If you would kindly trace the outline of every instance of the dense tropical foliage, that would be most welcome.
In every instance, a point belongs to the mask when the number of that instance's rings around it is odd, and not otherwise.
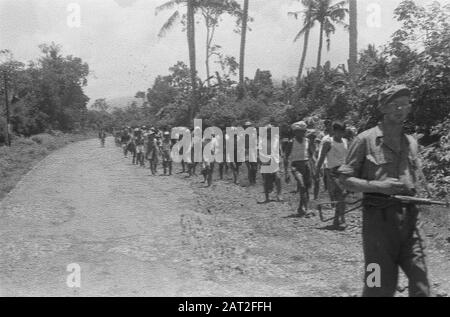
[[[40,133],[48,129],[67,131],[80,128],[87,119],[87,107],[88,97],[84,94],[83,89],[87,84],[87,77],[89,73],[89,66],[79,58],[72,56],[62,56],[60,47],[53,43],[49,45],[40,45],[42,56],[36,61],[30,62],[28,65],[15,61],[11,53],[4,50],[3,56],[7,56],[5,61],[0,67],[0,72],[3,78],[2,82],[6,82],[6,87],[10,112],[11,123],[15,133],[28,136],[34,134]],[[0,94],[5,97],[5,85],[1,84]],[[5,98],[2,98],[1,103],[2,110],[5,106]],[[6,129],[3,120],[0,127],[3,131]]]

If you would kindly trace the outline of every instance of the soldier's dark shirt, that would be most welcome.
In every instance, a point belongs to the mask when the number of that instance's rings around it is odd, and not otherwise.
[[[388,178],[394,178],[398,179],[407,185],[411,189],[416,189],[417,177],[417,171],[421,164],[418,155],[418,145],[416,140],[411,136],[407,135],[403,135],[400,148],[391,145],[386,142],[384,136],[383,131],[378,126],[360,134],[353,142],[351,146],[346,160],[346,164],[340,167],[339,173],[347,176],[354,177],[371,181],[375,180],[382,181]]]

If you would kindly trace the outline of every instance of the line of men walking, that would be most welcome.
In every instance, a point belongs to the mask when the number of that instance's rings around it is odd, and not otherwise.
[[[145,126],[133,128],[127,127],[123,128],[121,132],[116,135],[116,144],[122,147],[124,158],[127,158],[130,153],[132,160],[132,164],[144,167],[146,166],[145,161],[149,162],[149,168],[153,176],[157,174],[157,166],[160,158],[161,158],[164,171],[164,175],[172,175],[172,164],[171,151],[175,141],[171,139],[171,134],[167,131],[162,131],[155,128],[148,128]]]
[[[170,132],[144,126],[132,129],[128,127],[123,129],[120,135],[116,136],[123,149],[124,157],[132,156],[132,163],[144,167],[147,160],[152,175],[156,175],[158,163],[161,158],[164,175],[172,175],[173,169],[172,149],[175,144],[183,139],[183,135],[191,135],[191,141],[188,147],[179,149],[180,155],[184,158],[181,162],[182,173],[187,173],[188,177],[197,176],[197,166],[200,165],[204,183],[208,186],[212,185],[215,168],[218,167],[220,180],[231,170],[233,175],[233,183],[238,184],[242,164],[245,163],[249,187],[256,185],[258,172],[261,168],[265,198],[264,203],[269,203],[271,194],[275,189],[277,202],[282,202],[282,165],[284,168],[285,182],[290,184],[291,174],[297,184],[297,191],[300,197],[298,211],[299,217],[309,217],[313,214],[309,212],[310,192],[313,186],[314,201],[318,199],[321,180],[323,176],[324,189],[328,190],[331,200],[336,203],[336,220],[334,224],[335,229],[345,229],[345,220],[343,214],[345,210],[345,194],[337,183],[337,169],[344,164],[348,151],[348,146],[356,133],[355,128],[347,128],[343,123],[326,121],[324,132],[309,129],[306,122],[301,121],[293,124],[284,135],[280,142],[279,138],[272,139],[271,134],[273,126],[267,125],[267,151],[263,151],[263,145],[259,139],[256,151],[251,150],[252,146],[249,133],[241,136],[236,133],[239,128],[232,128],[230,134],[224,129],[222,134],[198,139],[201,134],[199,126],[190,131],[187,127],[181,129],[182,133],[172,139]],[[194,147],[195,142],[200,142],[204,150],[207,146],[211,151],[211,155],[203,156],[201,163],[196,162]],[[238,156],[238,147],[243,136],[244,138],[244,162],[240,162]],[[227,145],[230,137],[234,137],[234,151],[227,151]],[[261,166],[276,166],[269,173],[262,171]],[[251,122],[246,122],[243,127],[245,132],[254,127]],[[223,160],[217,163],[214,158],[220,151],[223,155]],[[265,158],[263,163],[260,158]]]
[[[303,217],[309,217],[310,190],[312,186],[314,199],[318,198],[321,178],[332,202],[336,203],[334,228],[345,229],[345,198],[350,192],[363,193],[363,245],[365,264],[364,296],[393,296],[398,282],[398,269],[402,267],[409,280],[410,296],[429,296],[430,292],[422,236],[417,224],[419,211],[414,203],[404,203],[391,198],[397,195],[415,196],[421,169],[417,140],[405,134],[402,126],[411,110],[411,92],[406,86],[393,86],[380,94],[378,106],[380,122],[377,126],[357,136],[354,128],[347,128],[343,123],[326,121],[324,131],[309,130],[306,122],[300,121],[293,124],[281,138],[271,138],[272,125],[268,125],[266,152],[260,150],[260,155],[264,162],[252,159],[249,143],[245,140],[245,161],[248,171],[249,185],[255,185],[258,168],[275,163],[276,169],[262,173],[264,186],[265,202],[270,202],[270,194],[276,189],[276,201],[282,201],[281,163],[283,163],[285,180],[288,184],[292,175],[296,182],[299,199],[298,214]],[[137,149],[144,144],[145,157],[150,163],[151,172],[155,176],[159,153],[163,159],[164,175],[168,166],[170,176],[172,169],[171,149],[177,140],[171,140],[170,133],[142,127],[130,134],[130,129],[125,129],[121,137],[125,158],[128,152],[133,153],[133,163],[142,165],[142,148]],[[214,167],[218,162],[220,179],[231,167],[234,183],[238,182],[240,168],[243,164],[238,162],[236,147],[233,156],[223,148],[224,162],[205,159],[201,162],[204,182],[211,186]],[[182,163],[182,172],[196,176],[193,147],[181,150],[190,152]],[[212,158],[219,149],[218,136],[213,136],[199,140],[211,150]],[[381,280],[380,284],[368,282],[373,265],[380,266]],[[247,122],[243,128],[252,128],[251,122]],[[224,132],[225,141],[232,137]],[[196,131],[189,131],[195,139]],[[263,149],[260,142],[258,149]],[[234,142],[235,148],[239,142]]]

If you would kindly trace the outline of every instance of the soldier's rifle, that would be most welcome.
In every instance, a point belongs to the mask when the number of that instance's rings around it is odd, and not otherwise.
[[[389,201],[391,201],[403,204],[407,204],[427,206],[443,206],[450,209],[450,201],[438,201],[431,199],[415,197],[407,196],[395,195],[382,199]],[[333,209],[339,202],[336,201],[332,202],[328,202],[319,204],[318,207],[319,215],[322,222],[328,222],[335,219],[336,215],[330,218],[326,218],[323,211],[324,206],[332,206]],[[344,212],[343,215],[347,214],[361,208],[362,206],[363,199],[352,202],[345,202],[346,206],[352,206]]]

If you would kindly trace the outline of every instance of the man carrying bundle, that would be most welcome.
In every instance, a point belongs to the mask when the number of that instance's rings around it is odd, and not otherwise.
[[[290,167],[292,173],[297,182],[298,187],[300,194],[300,201],[298,209],[299,215],[303,217],[309,216],[308,210],[309,200],[309,190],[311,187],[311,165],[310,160],[312,160],[315,165],[314,158],[313,148],[310,146],[308,137],[306,139],[307,125],[305,122],[302,121],[292,124],[292,130],[294,134],[294,138],[288,149],[286,151],[284,161],[286,173]]]

